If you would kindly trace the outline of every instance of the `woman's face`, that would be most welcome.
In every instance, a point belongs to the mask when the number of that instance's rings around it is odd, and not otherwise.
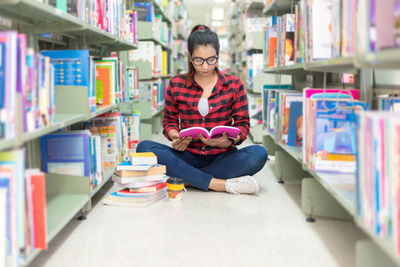
[[[211,45],[197,45],[192,54],[190,59],[194,67],[194,68],[198,75],[204,76],[208,76],[213,74],[215,68],[218,60],[218,56],[216,51],[214,47]]]

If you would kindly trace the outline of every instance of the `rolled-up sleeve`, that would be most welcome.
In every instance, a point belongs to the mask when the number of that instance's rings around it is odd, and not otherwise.
[[[173,87],[172,80],[169,84],[166,94],[165,98],[165,102],[163,116],[164,114],[163,123],[163,134],[170,140],[171,140],[169,136],[168,137],[168,132],[173,129],[175,129],[179,132],[178,110],[173,95]]]
[[[246,92],[242,82],[239,79],[236,84],[237,88],[237,92],[233,100],[232,109],[232,113],[234,122],[233,126],[234,126],[240,129],[240,141],[235,145],[238,145],[248,138],[247,137],[249,131],[250,125],[249,121],[248,104]]]

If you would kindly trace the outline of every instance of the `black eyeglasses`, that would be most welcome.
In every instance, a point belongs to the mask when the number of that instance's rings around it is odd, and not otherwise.
[[[205,61],[206,61],[208,65],[215,65],[217,63],[218,59],[218,57],[217,56],[213,56],[205,59],[200,57],[198,57],[192,58],[192,63],[197,66],[199,66],[203,65]]]

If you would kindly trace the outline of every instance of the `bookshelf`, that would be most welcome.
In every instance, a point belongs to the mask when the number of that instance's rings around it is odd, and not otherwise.
[[[357,261],[361,258],[364,263],[371,259],[372,255],[378,255],[400,267],[400,257],[396,254],[394,244],[389,238],[380,237],[364,224],[363,219],[358,214],[356,180],[357,178],[355,174],[348,174],[317,172],[303,164],[303,156],[301,147],[297,147],[289,146],[278,141],[276,136],[264,129],[264,145],[271,148],[275,152],[276,164],[280,165],[280,171],[285,171],[285,169],[302,169],[309,174],[302,176],[302,201],[311,194],[324,192],[322,196],[315,197],[314,202],[332,202],[326,206],[328,210],[315,214],[322,216],[325,214],[332,215],[333,218],[339,218],[330,213],[329,207],[333,207],[332,201],[328,200],[330,198],[348,213],[356,226],[363,230],[370,239],[368,242],[372,244],[369,249],[359,251],[357,247]],[[279,66],[271,68],[264,67],[264,72],[269,73],[287,74],[298,77],[306,75],[319,76],[321,72],[334,73],[348,73],[355,74],[356,80],[364,73],[374,69],[399,69],[400,48],[389,48],[377,52],[360,54],[355,48],[355,54],[351,56],[346,56],[311,62],[306,62],[283,66]],[[268,5],[266,1],[266,7],[263,12],[265,16],[283,15],[295,10],[292,7],[292,3],[296,4],[299,1],[283,0],[274,0]],[[355,84],[356,88],[360,87],[360,95],[362,95],[362,91],[370,91],[375,90],[372,79],[370,84]],[[316,187],[309,186],[310,179],[320,186]],[[371,264],[367,266],[376,266],[377,262]],[[368,97],[364,95],[365,100],[369,101]],[[273,145],[268,143],[272,139]],[[278,159],[277,154],[277,150],[280,154]],[[302,204],[302,210],[306,213]]]
[[[126,41],[118,36],[102,30],[70,14],[64,12],[52,6],[37,1],[27,0],[1,0],[0,5],[0,16],[11,21],[11,27],[0,27],[4,30],[17,30],[21,33],[25,33],[27,37],[27,47],[32,48],[39,53],[39,42],[48,42],[71,49],[89,49],[92,56],[106,56],[116,51],[120,61],[125,62],[122,51],[137,49],[137,44]],[[90,112],[88,87],[76,86],[56,86],[55,107],[54,122],[28,132],[22,132],[23,124],[22,111],[23,107],[21,94],[17,92],[15,102],[15,122],[16,134],[10,139],[0,139],[0,151],[12,149],[24,148],[27,155],[26,168],[40,167],[41,160],[39,139],[43,136],[70,126],[79,127],[85,122],[105,113],[117,111],[132,113],[137,101],[130,99],[123,103],[118,103],[103,107],[97,107],[95,111]],[[100,182],[94,187],[89,176],[65,175],[45,172],[47,228],[47,243],[51,242],[54,238],[79,212],[83,215],[91,209],[92,198],[111,178],[115,169],[111,167],[104,169]],[[25,256],[23,251],[17,252],[20,265],[27,266],[40,254],[40,250],[32,250]],[[43,33],[56,33],[64,36],[63,41],[58,41],[39,35]],[[121,98],[123,93],[119,91]],[[22,245],[18,243],[22,250]]]
[[[271,0],[273,1],[268,4],[267,5],[265,9],[264,7],[263,13],[265,16],[280,15],[284,14],[291,11],[292,5],[293,4],[299,1],[297,0]]]
[[[136,49],[136,45],[128,42],[84,22],[79,19],[56,8],[39,2],[28,0],[5,0],[0,2],[0,15],[13,20],[22,24],[28,25],[32,27],[32,33],[35,34],[55,32],[60,33],[64,32],[81,39],[86,46],[104,46],[108,49],[114,51],[120,51],[132,49]]]
[[[363,68],[370,68],[391,69],[396,69],[400,68],[400,64],[399,60],[400,56],[400,48],[392,48],[374,53],[356,54],[354,58],[354,63],[356,67]]]

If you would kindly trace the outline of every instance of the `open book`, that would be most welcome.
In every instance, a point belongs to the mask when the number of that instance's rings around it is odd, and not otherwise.
[[[190,136],[194,138],[198,138],[198,135],[201,134],[206,138],[214,138],[222,136],[225,131],[228,137],[236,138],[240,132],[240,131],[237,127],[227,126],[217,126],[213,128],[212,128],[210,132],[206,129],[202,127],[192,127],[184,129],[179,132],[179,138],[188,137]]]

